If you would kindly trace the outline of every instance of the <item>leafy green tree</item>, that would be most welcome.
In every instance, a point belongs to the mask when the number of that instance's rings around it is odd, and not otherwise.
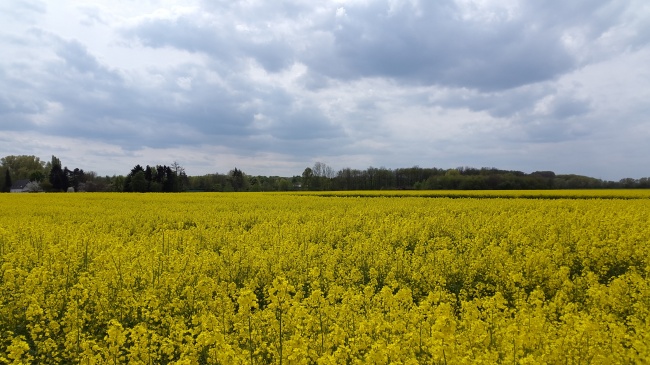
[[[125,188],[125,177],[121,175],[117,176],[113,176],[111,180],[111,190],[115,192],[123,192]]]
[[[111,186],[111,178],[108,176],[103,177],[99,176],[93,171],[84,171],[84,182],[80,184],[80,189],[89,192],[103,192],[112,191]]]
[[[650,188],[650,178],[648,177],[643,177],[638,180],[638,187],[641,188]]]
[[[17,180],[24,179],[30,179],[30,174],[37,172],[45,174],[45,162],[40,160],[38,157],[31,155],[10,155],[0,159],[0,166],[11,171],[12,177]]]
[[[302,174],[302,184],[304,189],[309,189],[311,188],[312,180],[314,176],[313,170],[310,167],[306,167]]]
[[[45,179],[45,175],[44,172],[40,171],[34,171],[30,174],[29,179],[32,182],[40,182],[44,180]]]
[[[147,182],[145,176],[145,172],[143,171],[138,171],[132,176],[131,181],[132,192],[146,192],[147,190]]]
[[[281,178],[277,180],[277,190],[280,191],[288,191],[291,189],[291,185],[290,180],[283,178]]]
[[[250,178],[250,191],[259,192],[257,191],[262,191],[262,177],[255,176]]]
[[[163,185],[155,181],[152,181],[148,183],[148,187],[147,191],[152,192],[163,192]]]

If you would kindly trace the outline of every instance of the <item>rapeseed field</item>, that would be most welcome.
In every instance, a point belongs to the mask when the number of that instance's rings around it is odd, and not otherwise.
[[[403,192],[341,193],[52,194],[0,194],[0,364],[474,364],[479,363],[616,364],[645,363],[650,357],[650,195],[647,191],[493,192]]]

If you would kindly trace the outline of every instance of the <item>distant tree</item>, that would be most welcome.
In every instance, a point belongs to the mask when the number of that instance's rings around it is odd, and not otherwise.
[[[337,173],[338,188],[344,190],[354,190],[353,171],[350,167],[342,169]]]
[[[25,186],[24,190],[27,192],[31,192],[33,193],[38,192],[42,192],[43,190],[39,182],[35,181],[31,181]]]
[[[110,187],[111,191],[118,192],[123,192],[125,188],[125,177],[121,175],[117,175],[119,176],[113,176],[111,179]]]
[[[66,191],[68,186],[68,180],[66,175],[60,165],[54,165],[50,171],[49,182],[51,183],[52,187],[55,191]]]
[[[45,192],[50,192],[54,191],[54,189],[48,178],[45,179],[39,183]],[[49,177],[49,172],[48,175]]]
[[[229,176],[222,174],[216,173],[214,174],[208,174],[201,176],[192,176],[186,177],[187,181],[185,187],[185,189],[192,191],[222,191],[226,185],[231,186],[229,180]]]
[[[458,176],[460,175],[460,171],[457,169],[448,169],[445,174],[445,176]]]
[[[73,169],[72,171],[68,170],[68,177],[70,186],[73,187],[75,192],[76,192],[80,190],[80,186],[86,182],[86,178],[85,174],[83,170],[78,168]]]
[[[145,172],[143,171],[138,171],[132,176],[131,181],[131,187],[133,192],[146,192],[147,190],[147,182],[145,178]]]
[[[250,191],[255,191],[253,192],[262,191],[262,185],[263,177],[259,176],[260,177],[255,176],[250,178]]]
[[[136,192],[176,192],[184,190],[185,186],[189,186],[189,180],[182,167],[176,163],[175,167],[163,165],[146,165],[145,169],[139,164],[132,168],[129,174],[125,178],[114,179],[113,183],[113,191]],[[145,185],[144,189],[140,186],[141,182],[139,176],[141,174]],[[122,190],[119,190],[119,186],[122,186]],[[179,177],[178,173],[182,174]]]
[[[334,169],[332,169],[332,167],[325,163],[321,162],[316,162],[313,167],[312,170],[314,170],[314,176],[324,177],[325,178],[330,179],[334,177],[335,176]]]
[[[30,174],[29,179],[29,180],[33,182],[33,181],[40,182],[44,180],[45,179],[45,175],[43,171],[34,171]]]
[[[148,185],[148,189],[146,190],[149,190],[149,186],[154,177],[154,171],[156,170],[148,165],[147,165],[144,171],[145,179],[146,180]]]
[[[165,177],[164,180],[162,190],[166,192],[174,192],[176,187],[176,174],[171,168],[167,166],[163,166],[163,169]]]
[[[236,168],[232,169],[229,174],[231,185],[234,191],[241,191],[244,186],[244,173],[240,170]]]
[[[298,187],[302,182],[302,177],[297,175],[295,175],[291,178],[291,182],[294,187]]]
[[[534,176],[539,176],[545,178],[555,178],[556,176],[556,174],[552,171],[536,171],[530,174]]]
[[[182,174],[180,173],[183,172],[184,172],[184,168],[176,161],[175,161],[171,164],[170,168],[178,175]]]
[[[140,165],[138,164],[131,169],[130,175],[135,175],[136,173],[141,171],[144,172],[144,168]]]
[[[642,177],[644,178],[640,178],[638,182],[638,187],[641,188],[650,188],[650,178],[648,177]]]
[[[185,170],[178,162],[174,161],[170,167],[174,173],[176,178],[174,182],[175,186],[174,187],[174,191],[180,192],[181,191],[185,191],[189,183]]]
[[[63,169],[64,173],[67,178],[68,183],[68,187],[72,187],[69,185],[71,185],[73,177],[73,170],[68,169],[66,165]]]
[[[2,191],[5,192],[10,192],[12,184],[12,181],[10,172],[8,168],[5,169],[5,174],[4,183]]]
[[[325,176],[325,172],[326,164],[325,164],[321,162],[315,162],[312,168],[313,174],[313,175],[317,177],[321,177]]]
[[[18,180],[23,179],[30,179],[30,175],[35,172],[45,174],[45,162],[40,160],[38,157],[31,155],[21,155],[17,156],[12,155],[0,158],[0,167],[7,168],[11,171],[14,179]]]
[[[166,174],[165,171],[165,167],[160,165],[156,166],[156,171],[154,179],[157,183],[161,184],[161,187],[165,179]]]
[[[312,180],[314,176],[313,170],[310,167],[306,167],[302,174],[302,184],[303,188],[307,189],[311,189]]]
[[[136,192],[136,191],[133,186],[133,179],[136,174],[142,171],[142,175],[145,182],[145,190],[146,188],[146,179],[144,179],[144,168],[140,165],[138,164],[133,168],[132,168],[130,172],[126,177],[124,180],[123,189],[124,192]]]
[[[163,185],[155,181],[151,181],[149,184],[148,192],[163,192]]]
[[[58,191],[67,191],[69,186],[68,175],[69,170],[66,168],[62,170],[61,162],[59,159],[52,155],[51,168],[49,176],[49,181],[51,185],[53,190]]]
[[[557,175],[553,183],[559,188],[572,189],[586,189],[599,188],[603,187],[603,183],[601,180],[590,177],[579,175],[572,174],[566,175]]]
[[[365,185],[364,188],[369,189],[377,189],[378,187],[377,174],[378,170],[377,168],[371,166],[367,168],[363,173],[367,180]]]
[[[104,192],[111,191],[111,185],[110,187],[111,179],[109,176],[101,177],[97,175],[94,171],[86,171],[85,174],[85,181],[79,185],[79,189],[84,191],[91,192]]]
[[[622,188],[631,189],[629,188],[634,188],[637,186],[637,182],[635,179],[631,178],[623,178],[625,179],[621,179],[619,182]]]
[[[329,190],[331,187],[331,181],[335,176],[334,170],[326,164],[321,162],[316,162],[312,168],[313,175],[311,183],[312,190]]]
[[[292,185],[291,184],[290,180],[283,178],[281,178],[277,180],[277,190],[280,191],[288,191],[290,190]]]

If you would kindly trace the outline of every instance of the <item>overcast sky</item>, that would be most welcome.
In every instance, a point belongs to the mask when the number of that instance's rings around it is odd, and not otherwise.
[[[650,176],[650,1],[551,0],[543,1],[491,0],[353,0],[349,1],[261,0],[148,1],[144,0],[4,0],[0,4],[0,155],[36,155],[47,161],[54,154],[68,167],[96,171],[99,175],[127,174],[134,165],[181,163],[189,175],[224,173],[236,167],[251,175],[299,175],[318,160],[334,168],[401,167],[493,167],[531,172],[539,170],[581,174],[609,180]]]

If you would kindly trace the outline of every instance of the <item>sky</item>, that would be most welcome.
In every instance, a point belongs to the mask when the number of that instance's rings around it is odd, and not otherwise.
[[[5,0],[0,7],[0,155],[35,155],[47,161],[55,154],[66,167],[94,171],[100,175],[127,174],[133,166],[181,164],[189,175],[225,173],[236,167],[250,175],[296,176],[318,161],[335,169],[379,167],[492,167],[529,173],[540,170],[579,174],[609,180],[650,176],[650,4],[647,0],[559,0],[537,1],[497,0],[276,0],[189,0],[185,1],[109,0]]]

